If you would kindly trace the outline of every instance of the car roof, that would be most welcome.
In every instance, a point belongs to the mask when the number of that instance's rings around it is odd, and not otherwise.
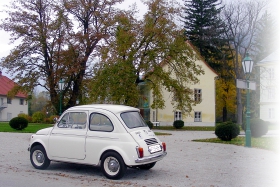
[[[132,107],[123,105],[106,104],[91,104],[89,105],[81,105],[72,107],[68,109],[68,111],[75,110],[87,110],[98,109],[105,110],[109,111],[113,113],[120,113],[130,111],[139,111],[139,109],[137,108]]]

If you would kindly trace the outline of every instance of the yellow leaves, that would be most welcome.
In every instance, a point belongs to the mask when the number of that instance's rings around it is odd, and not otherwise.
[[[226,81],[222,79],[218,79],[216,82],[216,94],[217,114],[218,116],[222,116],[223,115],[222,112],[224,107],[226,107],[227,111],[230,113],[235,113],[236,107],[236,89],[235,82],[232,80],[230,80]]]

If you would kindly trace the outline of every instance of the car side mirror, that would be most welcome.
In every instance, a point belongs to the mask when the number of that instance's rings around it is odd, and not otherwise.
[[[57,123],[59,118],[58,117],[54,117],[53,119],[54,123]]]

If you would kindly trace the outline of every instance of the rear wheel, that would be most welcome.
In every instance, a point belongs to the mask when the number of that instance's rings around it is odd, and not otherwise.
[[[139,168],[144,170],[148,170],[154,167],[156,163],[157,162],[155,162],[151,163],[137,166],[139,167]]]
[[[45,169],[50,165],[50,161],[43,146],[39,145],[37,145],[33,147],[30,152],[30,160],[33,166],[37,169]]]
[[[122,178],[126,171],[127,167],[124,162],[122,158],[118,153],[114,152],[108,152],[104,154],[101,159],[101,169],[103,173],[107,178],[116,180]]]

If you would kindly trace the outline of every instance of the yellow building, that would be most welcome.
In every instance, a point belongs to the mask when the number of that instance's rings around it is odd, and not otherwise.
[[[165,109],[152,109],[148,106],[154,101],[152,100],[153,96],[151,91],[147,94],[144,101],[140,105],[141,112],[145,119],[145,120],[149,120],[155,124],[153,125],[168,126],[172,126],[175,120],[183,120],[185,126],[215,126],[215,79],[217,76],[217,74],[207,63],[202,60],[196,60],[196,64],[201,66],[204,71],[204,75],[197,76],[200,81],[198,84],[192,85],[187,85],[194,90],[194,98],[199,99],[201,102],[195,106],[194,105],[191,113],[182,115],[181,111],[177,110],[174,111],[172,104],[172,94],[166,90],[163,90],[163,94],[165,102]],[[164,65],[163,68],[167,68],[168,65]]]

